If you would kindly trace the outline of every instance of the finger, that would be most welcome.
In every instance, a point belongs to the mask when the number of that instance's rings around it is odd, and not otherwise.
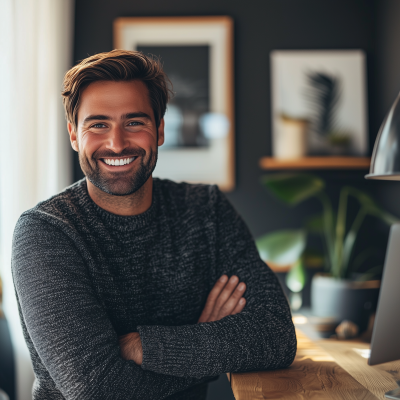
[[[239,301],[243,296],[244,293],[246,289],[246,286],[244,282],[241,282],[236,288],[232,294],[229,298],[221,308],[218,317],[218,319],[224,318],[226,316],[231,315],[231,314],[237,305]]]
[[[246,299],[242,297],[237,304],[235,308],[230,315],[234,315],[240,313],[244,308],[246,304]]]
[[[218,297],[228,281],[228,276],[226,275],[222,275],[218,280],[209,294],[207,299],[206,304],[198,321],[198,323],[205,322],[207,322],[214,308],[215,304],[216,301]]]
[[[239,280],[237,276],[232,276],[226,284],[224,288],[221,292],[216,301],[213,309],[209,319],[213,321],[217,320],[221,309],[226,302],[230,297],[239,283]]]

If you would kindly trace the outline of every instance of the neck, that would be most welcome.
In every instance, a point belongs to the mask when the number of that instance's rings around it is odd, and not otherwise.
[[[152,195],[153,183],[152,176],[150,176],[143,186],[136,192],[126,196],[117,196],[109,194],[96,187],[86,178],[89,196],[98,206],[107,211],[114,214],[124,216],[131,216],[141,214],[150,208],[152,201]]]

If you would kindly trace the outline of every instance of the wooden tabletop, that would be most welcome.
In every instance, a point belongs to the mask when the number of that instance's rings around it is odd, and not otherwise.
[[[396,380],[400,379],[400,361],[373,366],[367,365],[367,359],[363,357],[369,348],[369,344],[351,341],[326,340],[312,341],[297,328],[298,349],[295,361],[288,369],[272,371],[230,374],[231,387],[236,400],[271,399],[299,400],[304,399],[310,399],[323,400],[327,399],[348,400],[370,400],[385,399],[384,393],[397,387]]]

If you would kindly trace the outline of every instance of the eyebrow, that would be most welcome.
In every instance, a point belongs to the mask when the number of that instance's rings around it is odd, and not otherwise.
[[[147,114],[143,112],[134,112],[132,113],[128,113],[124,115],[121,116],[121,119],[142,118],[146,118],[145,119],[151,120],[151,117]],[[84,119],[83,124],[85,124],[88,122],[95,120],[111,120],[113,119],[109,116],[105,115],[90,115]]]
[[[90,115],[83,120],[83,124],[85,124],[90,121],[95,120],[111,120],[111,117],[104,115]]]
[[[143,112],[133,112],[135,113],[131,113],[125,114],[125,115],[121,117],[121,119],[125,119],[138,118],[138,117],[147,119],[151,120],[151,116]]]

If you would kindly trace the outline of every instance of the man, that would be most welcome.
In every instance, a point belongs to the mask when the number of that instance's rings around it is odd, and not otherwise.
[[[288,305],[275,276],[260,259],[247,227],[216,186],[194,185],[151,178],[157,159],[157,149],[164,141],[164,115],[168,98],[167,79],[159,63],[138,52],[116,50],[87,58],[65,74],[63,97],[72,148],[79,153],[80,164],[86,178],[23,214],[17,224],[14,237],[12,267],[22,325],[33,363],[36,379],[33,391],[33,399],[205,399],[208,382],[221,373],[280,368],[290,365],[296,352],[296,339]]]

